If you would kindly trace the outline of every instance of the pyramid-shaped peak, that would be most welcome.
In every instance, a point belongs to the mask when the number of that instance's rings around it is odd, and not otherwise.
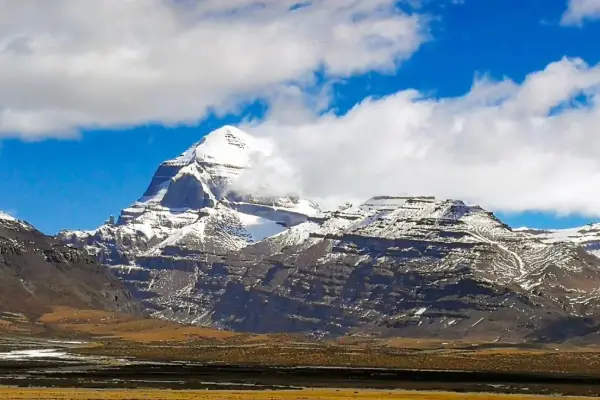
[[[242,140],[251,140],[253,139],[250,135],[238,128],[234,126],[228,125],[223,126],[214,130],[207,134],[205,136],[201,142],[206,139],[213,138],[236,138]]]
[[[210,150],[223,150],[230,146],[242,149],[252,149],[258,147],[256,143],[256,139],[250,135],[235,127],[226,125],[209,133],[199,142],[194,147],[199,148],[216,146]]]
[[[228,125],[226,125],[207,134],[199,141],[178,157],[165,163],[183,165],[195,162],[203,164],[215,164],[240,168],[245,168],[249,166],[252,155],[256,153],[268,154],[269,150],[265,143],[256,139],[238,128]]]

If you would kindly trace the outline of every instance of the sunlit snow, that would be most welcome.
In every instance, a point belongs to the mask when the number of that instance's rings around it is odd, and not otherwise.
[[[54,349],[34,349],[32,350],[18,350],[7,352],[0,353],[0,360],[18,360],[39,359],[43,358],[62,359],[72,359],[76,357],[65,352]]]
[[[1,211],[0,212],[0,220],[17,221],[15,218]]]
[[[236,213],[246,230],[251,235],[253,243],[278,234],[286,230],[285,227],[273,221],[260,217],[252,215],[240,213]]]

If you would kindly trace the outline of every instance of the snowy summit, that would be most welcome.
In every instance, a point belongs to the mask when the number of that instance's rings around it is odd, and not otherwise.
[[[108,223],[91,232],[73,231],[61,232],[60,236],[80,240],[84,239],[98,251],[106,251],[105,245],[107,238],[127,238],[133,245],[131,251],[136,252],[142,249],[149,254],[161,253],[174,246],[182,246],[223,251],[236,250],[282,232],[321,212],[314,202],[296,196],[272,197],[246,191],[242,193],[233,188],[243,177],[243,172],[252,166],[252,160],[262,155],[269,155],[271,150],[269,143],[263,142],[234,127],[225,126],[210,133],[179,156],[164,162],[159,166],[146,191],[137,202],[122,211],[117,223]],[[110,250],[110,257],[115,257],[125,264],[131,261],[127,255]]]

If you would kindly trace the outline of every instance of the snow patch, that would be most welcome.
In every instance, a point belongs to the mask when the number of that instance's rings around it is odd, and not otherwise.
[[[22,360],[41,359],[45,358],[60,359],[77,359],[78,357],[74,356],[62,351],[55,349],[36,349],[32,350],[18,350],[7,352],[0,353],[0,360]]]
[[[1,211],[0,212],[0,220],[5,220],[15,222],[17,221],[17,219]]]
[[[416,310],[413,315],[415,317],[420,317],[427,311],[427,307],[423,307]]]
[[[236,213],[245,229],[250,235],[253,242],[261,241],[264,239],[284,232],[287,228],[276,222],[260,217],[252,215],[240,213]]]
[[[225,126],[208,134],[199,142],[175,159],[168,161],[169,164],[189,164],[195,161],[199,163],[217,164],[240,168],[245,168],[249,166],[252,158],[256,153],[266,155],[270,154],[270,150],[266,144],[240,130],[231,126]]]

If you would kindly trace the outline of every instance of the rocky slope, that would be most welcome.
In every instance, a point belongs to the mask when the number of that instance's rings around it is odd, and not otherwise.
[[[122,278],[155,316],[229,329],[257,332],[312,332],[317,336],[352,334],[458,337],[468,336],[493,340],[561,340],[595,332],[598,319],[596,310],[600,292],[600,261],[572,243],[546,243],[527,232],[514,232],[488,211],[453,200],[438,200],[426,197],[376,197],[360,205],[333,212],[320,212],[315,204],[295,197],[267,198],[232,190],[255,155],[263,151],[249,135],[229,126],[212,133],[176,159],[161,164],[143,198],[122,212],[117,222],[107,224],[92,232],[61,232],[60,239],[86,248]]]
[[[600,256],[600,223],[595,223],[580,227],[565,229],[541,230],[537,229],[521,228],[517,231],[530,234],[542,241],[546,243],[572,243],[582,247],[591,254],[596,256]]]
[[[65,306],[82,309],[93,309],[142,314],[143,307],[106,268],[102,266],[82,251],[65,245],[54,239],[44,235],[28,224],[0,212],[0,308],[3,312],[22,313],[33,316],[39,315],[49,310],[54,306]]]
[[[102,262],[111,265],[133,265],[139,255],[159,255],[171,248],[182,247],[192,247],[198,251],[222,253],[239,249],[285,230],[286,228],[306,221],[309,216],[318,214],[319,210],[315,203],[292,196],[275,198],[236,193],[233,185],[248,167],[252,159],[268,152],[258,141],[236,128],[227,126],[208,135],[181,155],[160,165],[146,191],[140,199],[128,208],[124,209],[116,222],[111,221],[94,231],[62,231],[58,236],[64,241],[83,245]]]

